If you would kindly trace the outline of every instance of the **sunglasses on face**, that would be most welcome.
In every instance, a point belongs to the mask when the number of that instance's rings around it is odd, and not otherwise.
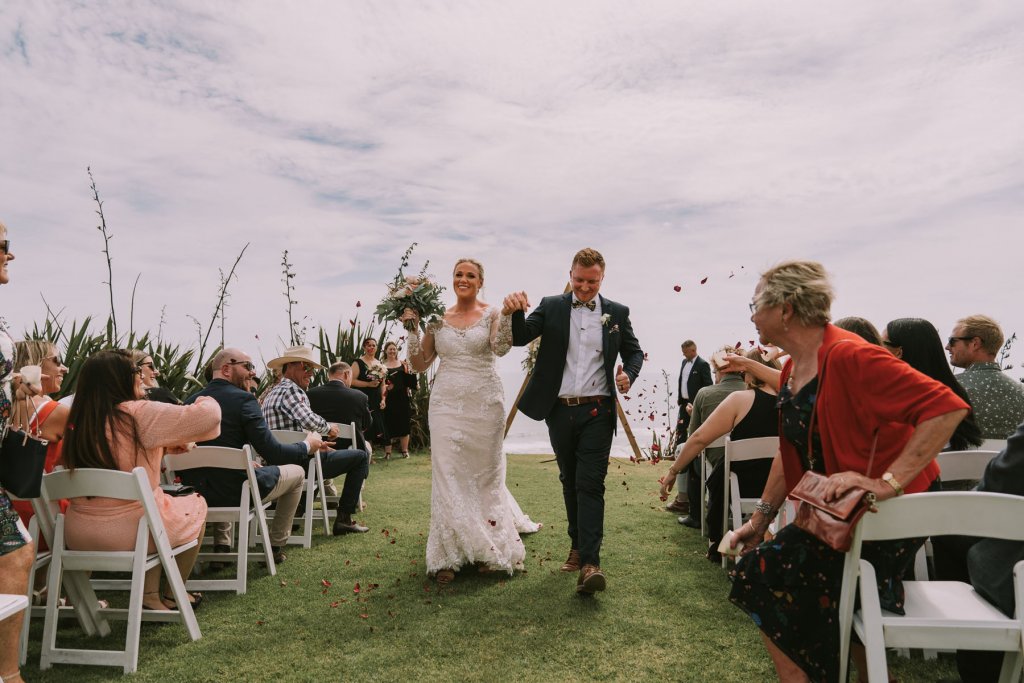
[[[42,359],[53,362],[56,366],[63,366],[64,364],[60,356],[52,356],[54,357],[49,357]]]
[[[312,364],[308,363],[302,363],[302,365],[304,372],[308,373],[312,373],[315,371],[315,367]]]
[[[142,369],[140,368],[147,367],[151,370],[155,370],[155,366],[154,362],[150,361],[151,362],[142,362],[137,364],[137,366],[140,370]]]
[[[6,239],[4,240],[0,240],[0,249],[5,253],[10,253],[11,240]]]
[[[954,345],[958,341],[963,341],[965,342],[973,340],[976,337],[970,336],[950,336],[947,341],[947,345],[950,346]]]
[[[254,363],[250,361],[238,361],[231,359],[226,365],[239,365],[244,367],[248,371],[254,371],[255,367]]]

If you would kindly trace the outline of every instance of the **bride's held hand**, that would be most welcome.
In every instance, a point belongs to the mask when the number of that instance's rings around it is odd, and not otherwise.
[[[419,322],[419,316],[416,311],[411,308],[406,307],[403,312],[399,319],[402,323],[409,321],[415,322],[418,326]]]

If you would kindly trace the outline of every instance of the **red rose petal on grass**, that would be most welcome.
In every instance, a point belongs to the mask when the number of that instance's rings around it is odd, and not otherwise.
[[[681,286],[677,284],[673,288],[675,292],[680,292],[682,288],[681,287]]]
[[[362,619],[366,619],[370,616],[366,613],[362,613],[358,616]]]
[[[629,459],[632,462],[636,462],[636,460],[635,456],[631,455],[630,454]]]
[[[394,544],[396,543],[396,539],[391,539],[390,542],[390,544]]]
[[[337,608],[340,603],[337,601],[335,601],[330,604],[331,609],[332,608]]]
[[[350,560],[346,560],[345,563],[346,566],[350,565],[351,561]]]
[[[589,411],[591,416],[597,416],[598,414],[598,409],[596,408],[594,408]]]
[[[708,281],[708,277],[704,277],[700,282],[700,284],[704,284]]]
[[[257,620],[256,623],[257,626],[261,626],[265,624],[265,621],[261,620]]]
[[[488,523],[493,527],[497,526],[496,525],[496,521],[494,520],[490,520],[489,518]]]
[[[327,588],[332,586],[332,584],[329,580],[323,579],[322,578],[321,583],[323,587]]]
[[[359,594],[361,590],[360,588],[360,584],[356,583],[354,586],[353,591],[354,594]]]
[[[661,501],[667,501],[667,498],[669,498],[665,495],[661,495],[660,498]]]

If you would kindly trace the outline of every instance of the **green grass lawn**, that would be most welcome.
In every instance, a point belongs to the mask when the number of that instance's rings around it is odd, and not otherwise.
[[[663,681],[773,681],[774,671],[751,621],[728,601],[728,575],[704,559],[704,544],[698,532],[679,526],[658,500],[656,481],[667,466],[613,461],[607,482],[605,544],[601,555],[609,589],[591,599],[576,596],[574,576],[557,571],[569,548],[556,465],[541,456],[510,456],[508,485],[526,512],[545,525],[539,533],[525,537],[527,570],[513,577],[464,569],[449,588],[440,591],[424,574],[424,555],[430,505],[430,459],[423,456],[373,465],[365,496],[368,508],[359,518],[372,532],[336,538],[316,535],[311,550],[292,547],[276,578],[252,564],[248,594],[208,593],[197,614],[204,637],[193,644],[179,625],[144,625],[137,680],[260,681],[266,680],[427,681],[563,681],[586,680]],[[42,618],[33,621],[27,681],[88,681],[121,678],[121,669],[59,665],[47,672],[37,671]],[[892,672],[903,681],[931,681],[955,675],[951,664],[891,659]],[[58,644],[80,642],[74,620],[63,621]],[[124,625],[114,625],[114,635],[123,635]]]

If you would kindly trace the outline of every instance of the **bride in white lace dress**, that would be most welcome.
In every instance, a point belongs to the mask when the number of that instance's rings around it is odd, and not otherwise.
[[[512,571],[522,568],[526,553],[519,534],[536,532],[541,526],[524,514],[506,486],[506,461],[503,449],[504,419],[503,387],[495,369],[495,357],[505,355],[511,347],[510,319],[476,297],[483,282],[483,267],[473,259],[458,260],[452,277],[457,303],[446,311],[443,322],[431,324],[421,338],[417,327],[409,336],[408,358],[414,370],[425,371],[437,356],[440,360],[431,392],[429,410],[432,468],[431,519],[426,551],[427,569],[442,585],[451,581],[460,566],[477,563],[490,570]],[[418,321],[415,313],[408,308],[402,319]]]

